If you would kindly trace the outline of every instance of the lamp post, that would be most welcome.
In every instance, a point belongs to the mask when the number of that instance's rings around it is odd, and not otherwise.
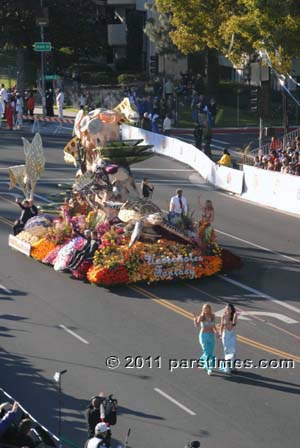
[[[58,437],[60,440],[61,436],[62,418],[61,412],[62,402],[61,377],[63,375],[68,372],[67,371],[66,369],[61,371],[55,372],[54,376],[54,380],[58,383],[58,420],[59,418],[58,425]]]
[[[45,62],[44,55],[44,51],[41,51],[41,90],[42,104],[43,116],[47,115],[46,114],[46,108],[45,89],[45,79],[44,60]],[[40,0],[40,5],[41,13],[40,17],[38,17],[36,22],[39,27],[40,25],[40,35],[41,41],[43,44],[44,40],[44,27],[48,25],[48,16],[49,15],[45,16],[44,4],[44,0]]]

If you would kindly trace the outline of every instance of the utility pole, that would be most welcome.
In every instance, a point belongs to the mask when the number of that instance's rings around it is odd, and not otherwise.
[[[44,53],[45,52],[41,51],[41,78],[42,100],[42,104],[43,116],[46,116],[46,107],[45,88],[45,84],[44,65]],[[44,42],[44,26],[41,21],[40,28],[41,42]],[[40,0],[40,4],[41,10],[43,10],[44,4],[43,5],[43,0]]]
[[[260,57],[259,62],[259,91],[258,95],[259,95],[258,101],[259,117],[259,149],[263,148],[262,147],[263,139],[263,127],[262,108],[262,61]]]
[[[285,149],[287,143],[286,138],[288,131],[288,122],[287,103],[287,96],[285,90],[285,81],[283,81],[282,88],[282,97],[283,115],[283,146]]]

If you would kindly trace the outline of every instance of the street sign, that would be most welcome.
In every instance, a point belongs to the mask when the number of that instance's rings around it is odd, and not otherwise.
[[[51,51],[52,47],[51,46],[51,42],[35,42],[34,45],[34,51],[44,52],[48,52]]]
[[[55,80],[60,79],[60,76],[56,74],[52,74],[54,75],[47,75],[45,76],[45,80],[49,81],[50,80]]]

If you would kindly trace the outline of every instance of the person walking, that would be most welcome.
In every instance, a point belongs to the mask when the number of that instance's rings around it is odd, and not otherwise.
[[[237,317],[237,313],[235,308],[233,304],[228,304],[225,309],[225,311],[221,319],[220,334],[222,341],[224,352],[225,364],[220,368],[226,373],[231,373],[232,370],[234,370],[234,362],[236,354],[236,333]]]
[[[142,181],[141,186],[142,192],[142,196],[145,198],[153,197],[152,196],[154,190],[154,186],[150,184],[148,178],[144,178]]]
[[[193,313],[194,319],[194,325],[196,328],[200,326],[199,341],[202,348],[203,352],[200,358],[200,366],[206,370],[208,375],[211,375],[214,363],[214,359],[215,339],[218,334],[215,323],[215,316],[213,312],[210,304],[204,304],[201,311],[200,316]]]
[[[61,119],[63,119],[63,114],[64,98],[64,94],[62,90],[63,89],[59,89],[56,98],[56,103],[58,111],[58,117]]]

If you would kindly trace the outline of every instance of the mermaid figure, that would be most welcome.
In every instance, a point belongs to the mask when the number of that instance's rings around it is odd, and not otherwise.
[[[200,325],[199,341],[202,348],[203,352],[200,358],[200,366],[206,370],[208,375],[211,375],[214,364],[214,354],[216,334],[218,335],[215,323],[215,316],[212,311],[210,304],[204,304],[202,308],[201,313],[197,316],[194,312],[194,326],[199,327]]]

